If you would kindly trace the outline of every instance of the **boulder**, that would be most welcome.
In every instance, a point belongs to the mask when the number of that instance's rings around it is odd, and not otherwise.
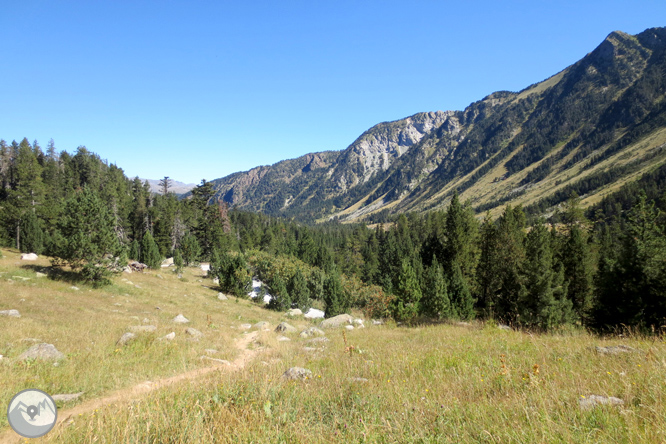
[[[372,324],[375,325],[382,325],[386,322],[382,319],[372,319]]]
[[[636,352],[637,350],[631,347],[624,345],[618,345],[620,346],[594,347],[598,354],[607,354],[614,355],[624,353]]]
[[[175,339],[175,332],[171,332],[163,337],[164,340],[170,341],[174,339]]]
[[[291,317],[296,316],[302,316],[303,314],[303,312],[299,309],[295,308],[289,310],[285,313],[286,315]]]
[[[43,360],[59,360],[65,358],[64,354],[58,351],[54,345],[45,343],[41,343],[33,346],[19,356],[18,360],[36,359]]]
[[[309,338],[307,337],[318,336],[324,336],[325,332],[315,327],[310,327],[300,333],[300,337]]]
[[[365,327],[363,319],[358,318],[353,320],[353,325],[357,327],[358,328],[363,328]]]
[[[20,318],[21,316],[18,310],[12,309],[8,310],[6,310],[0,311],[0,316],[4,316]]]
[[[81,290],[79,288],[75,286],[72,286],[69,288],[75,291],[77,291]]]
[[[157,329],[157,327],[153,325],[144,325],[140,326],[130,326],[129,329],[131,332],[138,333],[144,333],[155,332]]]
[[[225,294],[220,292],[217,296],[218,300],[224,301],[228,300],[228,298]]]
[[[306,380],[312,376],[312,372],[307,369],[299,367],[293,367],[285,371],[281,378],[288,380]]]
[[[149,267],[145,264],[141,263],[137,261],[133,261],[129,263],[128,262],[128,267],[132,270],[130,271],[138,272],[142,272]]]
[[[130,332],[126,332],[128,333],[123,334],[119,340],[117,341],[116,345],[121,346],[123,346],[129,343],[135,339],[137,338],[136,334]]]
[[[20,258],[21,260],[30,261],[34,261],[38,259],[38,255],[34,253],[24,253],[23,255],[22,253]]]
[[[190,321],[181,314],[178,314],[174,319],[173,317],[173,322],[176,323],[180,324],[189,323]]]
[[[310,308],[304,315],[305,318],[311,319],[324,318],[325,314],[325,312],[314,308]]]
[[[54,401],[58,401],[67,402],[75,400],[82,396],[85,392],[78,392],[80,393],[70,394],[60,394],[52,395],[51,397]]]
[[[346,324],[345,329],[349,330],[353,330],[354,328],[354,326],[352,325],[347,325]]]
[[[195,339],[198,339],[202,337],[204,335],[201,332],[193,328],[187,328],[184,332]]]
[[[210,263],[201,263],[200,266],[201,270],[205,272],[211,271],[210,270]]]
[[[335,328],[340,327],[345,325],[349,325],[355,320],[352,316],[348,314],[343,314],[327,319],[321,322],[320,327],[323,328]]]
[[[281,333],[283,332],[288,333],[296,333],[297,329],[289,324],[285,322],[281,322],[275,329],[275,333]]]
[[[269,323],[265,321],[261,321],[252,326],[253,331],[254,330],[269,330]]]
[[[161,262],[161,268],[167,268],[173,265],[174,263],[174,262],[173,258],[168,258]]]
[[[587,396],[581,396],[579,399],[579,406],[581,410],[589,410],[601,405],[605,405],[618,406],[624,405],[624,401],[621,399],[615,397],[611,397],[595,395],[589,395]]]
[[[511,327],[507,325],[499,324],[498,327],[500,330],[511,331],[512,329]]]

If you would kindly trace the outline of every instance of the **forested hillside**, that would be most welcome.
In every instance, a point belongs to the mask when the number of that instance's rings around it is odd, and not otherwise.
[[[455,194],[446,210],[401,215],[389,224],[369,229],[366,225],[330,223],[308,226],[256,213],[229,210],[225,203],[215,200],[211,184],[204,181],[194,189],[190,199],[178,200],[165,183],[162,194],[151,194],[146,183],[125,177],[122,169],[79,146],[75,154],[58,152],[51,141],[44,153],[38,143],[23,139],[20,143],[0,141],[0,239],[3,245],[53,257],[54,266],[77,272],[75,276],[94,285],[104,285],[113,274],[122,271],[128,259],[143,261],[151,268],[159,268],[163,257],[173,257],[177,270],[200,261],[211,261],[212,274],[220,279],[220,289],[245,298],[253,276],[260,276],[274,297],[269,307],[279,310],[321,304],[329,316],[360,307],[368,316],[391,317],[406,323],[430,320],[485,318],[533,329],[548,330],[573,323],[602,329],[616,326],[661,327],[666,317],[666,237],[663,213],[663,168],[627,186],[595,208],[592,221],[585,217],[578,197],[571,195],[549,224],[533,216],[529,219],[521,207],[506,206],[495,221],[489,214],[479,223],[471,206]]]
[[[480,214],[490,209],[496,218],[505,204],[522,205],[541,214],[549,214],[573,192],[581,196],[583,207],[594,205],[613,192],[666,162],[666,118],[664,73],[666,69],[666,28],[652,28],[634,36],[614,31],[595,49],[581,60],[549,78],[518,92],[500,91],[492,94],[460,111],[420,113],[404,119],[379,124],[369,129],[343,151],[311,154],[212,181],[217,196],[239,208],[311,222],[338,218],[342,220],[386,220],[386,215],[414,211],[420,212],[446,207],[456,191]]]

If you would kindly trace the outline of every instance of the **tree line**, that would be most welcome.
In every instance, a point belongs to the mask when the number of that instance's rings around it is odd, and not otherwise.
[[[252,276],[260,276],[274,297],[270,307],[280,310],[296,307],[306,309],[319,300],[330,317],[358,306],[370,316],[391,316],[404,323],[433,319],[489,319],[530,329],[547,330],[574,324],[603,330],[621,325],[661,328],[666,317],[666,237],[663,215],[650,198],[633,195],[632,206],[588,220],[574,194],[549,222],[539,219],[529,222],[522,208],[507,206],[495,220],[488,214],[480,221],[469,206],[454,195],[446,211],[401,215],[387,223],[374,225],[329,223],[311,226],[255,213],[237,211],[214,199],[214,188],[205,180],[182,200],[169,191],[169,178],[163,178],[160,193],[152,193],[147,183],[125,177],[123,170],[81,147],[73,154],[57,151],[52,140],[45,150],[24,138],[20,143],[0,141],[0,244],[54,257],[54,265],[68,265],[93,284],[102,285],[129,260],[138,260],[156,269],[164,258],[173,257],[177,268],[208,260],[222,290],[241,296],[248,294]]]

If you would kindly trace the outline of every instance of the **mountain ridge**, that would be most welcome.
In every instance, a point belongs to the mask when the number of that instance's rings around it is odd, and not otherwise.
[[[575,189],[581,180],[588,180],[609,171],[622,172],[615,180],[606,180],[584,194],[583,205],[593,204],[618,186],[665,162],[665,155],[658,149],[666,140],[665,84],[662,73],[666,70],[666,28],[650,28],[634,36],[615,30],[582,59],[541,82],[529,86],[518,92],[497,91],[459,111],[436,111],[420,113],[395,121],[379,123],[366,131],[344,150],[314,153],[237,173],[212,181],[218,197],[239,208],[311,221],[322,221],[335,218],[350,221],[390,213],[425,211],[445,206],[455,190],[478,211],[489,210],[495,214],[505,204],[539,205],[567,187]]]

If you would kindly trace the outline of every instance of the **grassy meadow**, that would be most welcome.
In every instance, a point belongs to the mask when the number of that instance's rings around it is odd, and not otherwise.
[[[292,333],[290,342],[279,342],[273,330],[260,332],[248,346],[255,353],[245,366],[216,372],[76,414],[36,442],[81,443],[187,443],[327,443],[331,442],[438,443],[666,442],[666,346],[662,338],[631,336],[600,338],[579,330],[546,335],[501,330],[493,324],[444,324],[403,328],[391,324],[376,326],[367,321],[365,329],[327,329],[328,342],[311,342]],[[213,357],[231,360],[244,352],[233,345],[244,336],[239,324],[267,320],[273,327],[287,318],[244,300],[219,301],[199,269],[189,268],[181,281],[170,270],[117,276],[112,286],[98,290],[68,282],[34,277],[37,267],[49,267],[46,260],[26,266],[14,251],[5,250],[0,263],[0,310],[19,309],[22,318],[0,318],[0,400],[3,412],[14,393],[33,386],[52,394],[85,392],[81,400],[59,405],[60,414],[114,391],[212,364],[199,358],[210,347],[220,351]],[[53,344],[67,356],[58,366],[40,362],[20,363],[12,360],[31,345],[29,337]],[[145,316],[159,329],[122,348],[114,343],[132,325],[140,325]],[[579,400],[594,394],[621,398],[624,406],[602,406],[584,411],[579,408]],[[312,370],[312,377],[304,381],[284,381],[281,373],[294,365]],[[595,346],[623,345],[635,348],[635,352],[612,355],[597,354]],[[4,414],[0,419],[0,442],[20,442],[7,425]],[[189,325],[205,333],[200,341],[191,341],[182,331]],[[180,312],[193,321],[184,327],[170,322]],[[172,331],[178,336],[171,342],[154,340]],[[301,330],[314,321],[287,320]],[[31,277],[26,282],[11,276]]]

